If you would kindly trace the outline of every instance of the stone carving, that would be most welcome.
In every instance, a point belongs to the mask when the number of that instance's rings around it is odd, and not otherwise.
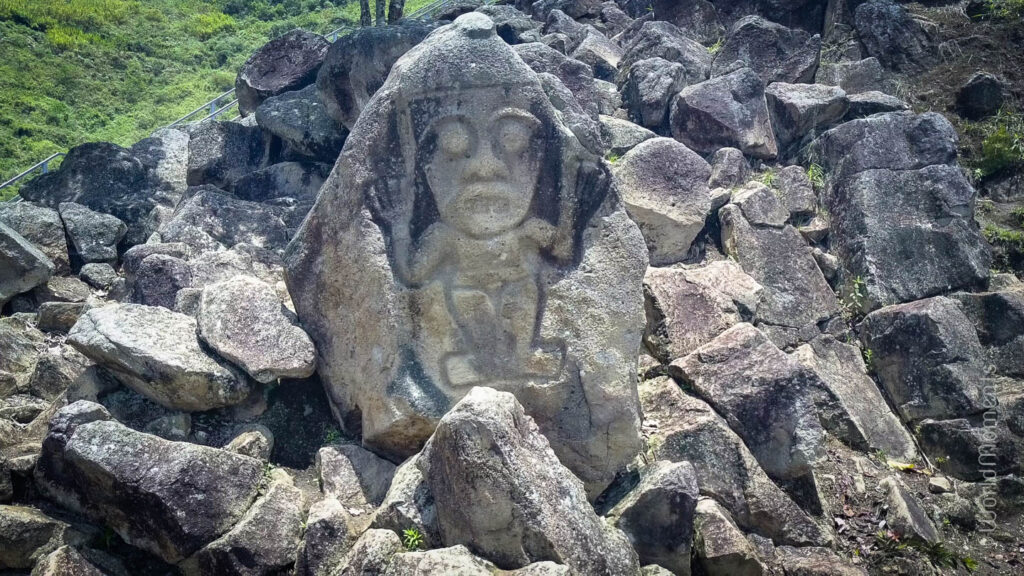
[[[562,461],[583,480],[594,497],[639,448],[635,361],[643,325],[642,276],[648,262],[643,238],[624,212],[601,160],[584,148],[557,115],[534,72],[496,35],[493,22],[482,14],[468,14],[436,32],[397,61],[383,87],[367,104],[318,200],[287,252],[287,279],[300,319],[320,350],[319,371],[337,414],[349,429],[361,428],[366,445],[398,459],[417,451],[441,416],[475,385],[513,392],[539,424]]]

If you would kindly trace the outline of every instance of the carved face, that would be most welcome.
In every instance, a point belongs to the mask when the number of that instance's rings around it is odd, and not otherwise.
[[[521,224],[528,215],[537,182],[542,149],[539,134],[540,121],[527,111],[516,108],[487,109],[483,106],[475,110],[465,110],[435,120],[427,135],[434,145],[425,172],[442,221],[468,235],[476,237],[490,237],[506,232]]]

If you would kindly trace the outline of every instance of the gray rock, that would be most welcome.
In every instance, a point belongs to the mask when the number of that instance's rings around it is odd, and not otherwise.
[[[654,19],[668,21],[680,28],[689,36],[704,44],[713,44],[720,39],[724,31],[719,19],[715,5],[707,0],[655,0],[651,3]]]
[[[228,189],[240,178],[265,166],[267,161],[268,147],[261,129],[233,122],[208,121],[201,124],[190,133],[187,183],[190,187],[206,184]]]
[[[694,466],[701,494],[713,498],[729,511],[739,526],[746,530],[771,538],[776,542],[798,545],[822,545],[830,540],[829,536],[767,476],[743,442],[722,418],[706,403],[683,392],[675,382],[665,376],[642,382],[640,386],[640,396],[647,424],[657,423],[656,429],[652,430],[649,441],[654,458],[677,462],[688,461]]]
[[[151,170],[153,175],[161,185],[177,195],[184,193],[187,188],[187,178],[189,151],[189,132],[173,128],[165,128],[155,131],[151,137],[141,140],[132,146],[131,151],[141,162]]]
[[[977,72],[968,79],[958,90],[956,94],[956,109],[960,115],[971,120],[981,120],[998,112],[1003,105],[1005,86],[1004,82],[990,73],[984,72]]]
[[[223,448],[226,450],[264,461],[269,460],[274,447],[274,434],[263,425],[255,424],[247,426]]]
[[[304,496],[287,473],[279,469],[270,472],[267,491],[256,501],[227,533],[205,546],[179,565],[184,576],[233,574],[272,575],[288,568],[296,561],[297,549],[300,542],[304,517]]]
[[[835,296],[822,274],[801,235],[791,226],[780,227],[756,226],[748,221],[739,206],[728,205],[719,211],[722,243],[726,250],[750,276],[764,287],[755,316],[755,323],[778,327],[782,331],[773,337],[781,343],[801,339],[795,334],[837,314],[839,309]]]
[[[733,206],[739,207],[745,220],[750,224],[756,227],[762,226],[776,228],[783,228],[790,216],[790,212],[774,191],[760,182],[752,181],[732,192],[730,200]]]
[[[420,454],[408,459],[396,469],[389,489],[375,515],[372,524],[373,528],[384,529],[398,533],[408,529],[415,529],[422,535],[424,546],[428,548],[442,546],[441,542],[434,499],[417,462]]]
[[[6,225],[31,243],[53,262],[56,274],[70,274],[70,266],[67,243],[63,223],[57,211],[51,208],[36,205],[30,202],[0,203],[0,224]]]
[[[0,400],[0,418],[6,418],[18,423],[25,424],[29,423],[49,406],[49,402],[39,399],[27,394],[15,394]]]
[[[635,574],[639,569],[635,553],[622,533],[605,525],[590,506],[582,483],[560,463],[536,425],[512,394],[476,386],[441,420],[434,434],[424,448],[418,463],[435,501],[441,540],[446,545],[466,544],[483,557],[507,569],[522,567],[532,562],[548,560],[563,562],[576,571],[587,574]]]
[[[901,481],[894,477],[884,479],[881,483],[880,488],[886,491],[886,501],[888,508],[886,515],[886,521],[889,527],[904,539],[931,544],[939,543],[942,539],[938,531],[932,523],[924,509],[922,504]]]
[[[289,235],[293,235],[311,208],[321,187],[332,169],[332,164],[301,162],[284,162],[275,164],[239,179],[234,185],[234,193],[239,199],[264,203],[274,207],[278,215],[286,225]]]
[[[28,391],[34,396],[52,402],[66,392],[70,403],[94,391],[103,389],[103,382],[93,363],[67,344],[51,349],[39,355],[28,383]]]
[[[252,378],[263,383],[272,383],[282,378],[305,378],[311,376],[315,368],[315,349],[310,339],[288,314],[274,288],[255,278],[244,276],[238,276],[230,280],[206,286],[201,297],[197,318],[200,338],[222,357],[244,369]]]
[[[252,389],[245,376],[211,358],[201,347],[196,332],[196,321],[192,318],[163,308],[131,304],[117,304],[87,311],[69,333],[68,342],[96,363],[111,371],[121,382],[160,404],[173,409],[199,411],[236,404],[244,400]]]
[[[593,27],[588,27],[582,40],[571,53],[571,57],[590,66],[594,71],[595,78],[607,81],[613,81],[617,74],[618,66],[623,55],[623,51],[621,47]]]
[[[317,89],[328,114],[337,122],[352,130],[364,107],[383,84],[390,70],[399,57],[421,41],[433,29],[432,25],[419,22],[406,22],[398,25],[363,27],[349,34],[342,36],[328,48],[316,80]]]
[[[691,74],[683,64],[668,61],[658,56],[637,61],[623,71],[624,78],[621,88],[623,101],[633,121],[646,128],[666,134],[671,100],[685,87],[704,80],[704,76]]]
[[[625,47],[625,52],[619,64],[622,69],[629,67],[642,60],[658,57],[682,65],[685,71],[683,75],[687,84],[698,83],[708,78],[711,69],[713,57],[704,46],[688,36],[676,26],[668,22],[660,21],[650,21],[644,23]]]
[[[748,68],[742,68],[737,71],[686,87],[671,101],[670,124],[673,137],[700,153],[711,153],[723,147],[734,147],[753,157],[769,160],[777,157],[778,151],[765,100],[763,83],[756,73]]]
[[[345,445],[323,447],[317,452],[316,463],[322,492],[329,498],[335,498],[348,507],[377,507],[382,503],[392,483],[396,470],[395,465],[358,446],[349,444]]]
[[[902,100],[879,91],[872,90],[855,94],[848,94],[849,108],[842,121],[849,121],[881,113],[905,111],[910,109],[909,105]]]
[[[325,498],[311,504],[307,517],[301,545],[298,551],[295,568],[295,576],[330,576],[343,565],[345,556],[362,533],[353,516],[349,514],[339,501],[333,498]],[[383,532],[395,533],[385,529]]]
[[[87,284],[74,277],[67,277],[53,276],[45,284],[38,286],[34,291],[35,300],[40,303],[53,302],[68,302],[81,303],[86,301],[92,296],[92,292]]]
[[[79,278],[94,288],[101,290],[106,290],[110,288],[119,277],[117,273],[109,263],[87,263],[80,269]]]
[[[228,452],[187,443],[168,441],[132,430],[114,421],[106,420],[97,405],[80,401],[63,409],[52,422],[36,472],[37,483],[48,496],[111,527],[125,542],[159,556],[167,562],[175,563],[186,558],[221,535],[242,518],[256,496],[263,469],[260,461]]]
[[[476,11],[486,15],[494,21],[497,34],[510,45],[528,43],[536,40],[530,39],[531,35],[537,32],[541,28],[541,24],[523,11],[529,11],[529,7],[522,7],[522,11],[512,6],[506,5],[492,5],[479,6]],[[556,11],[565,14],[561,10],[553,9],[541,21],[549,20]]]
[[[761,576],[766,570],[753,546],[736,525],[728,511],[724,509],[714,500],[704,498],[697,503],[694,526],[695,535],[694,539],[695,561],[708,576]]]
[[[0,398],[6,397],[12,394],[25,391],[41,352],[45,347],[45,336],[38,330],[28,323],[12,317],[0,318]]]
[[[586,149],[596,154],[602,154],[605,149],[601,128],[596,116],[584,110],[578,99],[558,77],[552,74],[542,72],[537,75],[543,89],[555,110],[560,113],[564,123]]]
[[[236,244],[232,249],[214,252],[205,252],[189,260],[192,276],[192,288],[202,288],[215,283],[228,280],[240,275],[255,277],[273,286],[282,299],[287,298],[287,291],[283,284],[283,270],[280,256],[275,252],[257,248],[248,244]]]
[[[798,496],[800,502],[815,507],[817,499],[813,467],[824,454],[824,433],[817,417],[813,399],[822,387],[817,375],[799,364],[780,350],[761,332],[749,324],[743,323],[730,328],[713,340],[685,357],[673,361],[669,369],[670,374],[682,380],[724,417],[731,427],[744,441],[768,475]],[[765,426],[766,422],[774,423],[770,428]]]
[[[598,156],[587,151],[555,111],[536,74],[496,34],[492,23],[480,13],[469,13],[435,34],[397,61],[386,83],[370,102],[312,210],[285,254],[288,288],[303,327],[317,345],[319,373],[336,414],[347,430],[361,429],[364,445],[397,461],[418,451],[442,415],[473,386],[491,384],[516,392],[546,434],[560,460],[585,482],[595,498],[639,449],[639,413],[632,387],[643,322],[642,276],[648,262],[642,236],[610,189],[610,175]],[[492,204],[467,200],[480,190],[462,180],[480,168],[499,170],[506,185],[492,190],[510,207],[499,218]],[[493,157],[494,140],[479,137],[495,129],[517,155]],[[410,114],[414,134],[393,131],[391,122]],[[504,265],[494,268],[499,251],[515,246]],[[459,143],[479,142],[459,157]],[[440,101],[433,99],[434,90],[451,94]],[[488,242],[479,241],[472,230],[480,230]],[[493,299],[499,286],[506,301]]]
[[[708,183],[711,188],[734,188],[746,182],[750,176],[751,170],[750,166],[742,152],[735,148],[718,148],[711,161],[712,173]]]
[[[817,195],[805,169],[798,165],[784,167],[776,173],[774,184],[782,202],[790,215],[790,221],[794,223],[803,223],[814,217],[818,211]]]
[[[740,19],[730,27],[723,45],[715,56],[711,69],[711,77],[724,75],[735,69],[736,62],[755,71],[766,85],[776,82],[804,83],[813,81],[818,64],[821,41],[820,37],[798,29],[792,29],[753,15]]]
[[[994,412],[980,421],[976,428],[968,419],[936,420],[926,419],[916,426],[917,434],[923,451],[928,454],[942,471],[956,478],[970,482],[982,482],[993,475],[1002,476],[1019,472],[1021,455],[1024,445],[1019,438],[1011,434],[1007,421],[1014,417],[1003,419],[991,416]],[[1007,403],[1000,402],[1000,409],[1009,415],[1014,413],[1013,407]]]
[[[618,189],[629,215],[639,226],[647,245],[652,265],[666,265],[684,260],[692,243],[704,226],[705,219],[711,210],[707,184],[712,170],[705,160],[684,145],[669,138],[654,138],[637,145],[614,164],[612,170]]]
[[[179,204],[170,220],[161,227],[159,232],[164,242],[181,242],[191,247],[196,252],[221,250],[243,243],[271,250],[282,250],[288,240],[287,229],[283,222],[268,206],[237,199],[213,188],[204,187],[192,190],[193,194]]]
[[[721,284],[728,283],[751,294],[755,306],[761,287],[730,260],[711,263],[706,269],[648,268],[644,281],[648,320],[644,340],[647,348],[656,358],[666,363],[686,355],[710,341],[730,327],[742,321],[741,308],[728,292],[721,289]]]
[[[38,312],[38,328],[45,332],[60,332],[65,333],[69,331],[77,321],[79,317],[88,307],[85,303],[57,302],[46,302],[40,305]]]
[[[142,430],[145,433],[154,435],[167,440],[178,441],[187,441],[191,432],[192,420],[188,413],[179,412],[156,418],[145,425]]]
[[[862,324],[862,339],[866,348],[872,350],[873,371],[906,422],[915,422],[924,418],[947,419],[983,412],[982,389],[985,378],[982,349],[975,329],[956,301],[943,297],[935,297],[910,303],[886,307],[869,314]]]
[[[894,0],[869,0],[855,7],[853,22],[861,42],[869,55],[877,58],[886,68],[905,73],[921,72],[936,63],[938,54],[936,49],[934,24],[922,21],[908,13],[905,8]]]
[[[187,259],[191,253],[190,247],[182,243],[149,243],[132,247],[123,254],[121,269],[129,288],[133,286],[136,280],[136,275],[143,261],[149,256],[155,254],[163,254],[181,259]]]
[[[1018,378],[1024,375],[1024,286],[1018,281],[1013,284],[1006,283],[1002,287],[998,281],[990,284],[990,291],[982,293],[954,293],[949,296],[958,302],[964,313],[974,325],[980,342],[986,350],[986,359],[994,368],[998,374]]]
[[[75,548],[68,545],[64,545],[38,560],[32,571],[32,576],[105,576],[105,572],[94,564]]]
[[[57,549],[63,546],[84,544],[88,537],[72,527],[66,522],[50,517],[38,509],[21,506],[0,505],[0,569],[9,570],[27,570]]]
[[[595,79],[593,83],[598,100],[598,106],[599,114],[609,116],[614,115],[623,105],[622,98],[615,83],[603,80]]]
[[[826,334],[795,350],[794,356],[801,364],[815,372],[828,389],[838,400],[847,420],[855,426],[847,431],[843,440],[852,445],[866,450],[881,451],[895,459],[904,462],[913,462],[918,456],[913,439],[890,409],[874,382],[867,374],[860,348],[840,342]]]
[[[859,61],[832,63],[821,63],[816,74],[815,81],[819,84],[838,86],[851,96],[857,94],[875,91],[885,91],[884,72],[878,58],[870,57]]]
[[[348,131],[327,114],[325,106],[322,104],[315,84],[299,90],[285,93],[268,98],[260,105],[255,114],[258,125],[268,133],[280,139],[285,145],[284,156],[303,156],[314,160],[334,163],[341,150]]]
[[[642,142],[655,138],[656,134],[631,122],[610,116],[602,115],[599,118],[603,140],[606,144],[608,154],[622,156]]]
[[[600,111],[598,103],[600,99],[594,86],[594,72],[591,66],[567,56],[539,42],[526,43],[512,47],[517,55],[537,74],[548,73],[558,78],[569,90],[573,94],[585,113],[595,119]]]
[[[661,461],[650,464],[644,471],[639,484],[635,487],[606,516],[614,526],[624,531],[637,552],[641,564],[658,564],[679,575],[688,575],[690,571],[690,556],[694,524],[694,515],[699,494],[696,475],[692,466],[687,462],[676,462]]]
[[[401,539],[393,530],[371,529],[363,533],[344,557],[339,565],[340,569],[330,572],[339,576],[380,576],[385,574],[393,556],[403,548]]]
[[[23,198],[55,209],[63,202],[77,203],[91,210],[116,217],[128,226],[127,246],[143,243],[152,231],[147,219],[155,206],[172,202],[174,194],[169,194],[152,169],[130,151],[110,143],[97,142],[84,144],[71,149],[64,158],[59,169],[38,177],[26,184],[19,192]]]
[[[314,82],[321,65],[326,57],[330,44],[323,36],[299,29],[295,29],[270,41],[250,56],[239,72],[235,84],[239,112],[244,116],[254,112],[267,98],[304,87]]]
[[[55,271],[55,265],[47,256],[17,232],[0,221],[0,308],[15,296],[28,291],[48,281]]]
[[[588,34],[590,29],[584,24],[578,22],[561,10],[555,9],[549,12],[546,20],[542,28],[542,32],[547,35],[552,34],[562,34],[566,39],[566,43],[564,53],[569,54],[573,52],[580,44]],[[495,19],[496,25],[500,26],[499,20]]]
[[[173,310],[176,303],[176,296],[179,291],[192,285],[192,274],[190,266],[185,260],[164,254],[152,254],[143,260],[135,273],[133,282],[129,296],[132,302],[149,306],[158,306]]]
[[[780,149],[785,149],[798,142],[807,135],[815,135],[841,120],[848,111],[849,102],[843,89],[817,84],[789,84],[781,82],[776,82],[767,86],[765,94],[774,132]]]

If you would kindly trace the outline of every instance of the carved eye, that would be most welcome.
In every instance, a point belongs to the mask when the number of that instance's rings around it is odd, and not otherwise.
[[[438,129],[438,139],[441,150],[450,157],[466,157],[471,147],[471,135],[469,130],[465,123],[459,120],[454,120],[443,123]]]
[[[500,149],[506,153],[511,154],[517,154],[526,149],[530,142],[534,127],[527,119],[513,116],[503,118],[498,122],[497,129],[497,136]]]

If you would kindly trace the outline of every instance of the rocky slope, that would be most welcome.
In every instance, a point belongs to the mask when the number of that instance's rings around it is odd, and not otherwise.
[[[1021,73],[979,36],[1021,34],[997,2],[901,4],[891,0],[655,0],[546,0],[493,5],[461,0],[445,5],[439,20],[366,28],[331,45],[313,33],[292,32],[256,52],[237,76],[245,118],[161,132],[128,148],[97,142],[72,149],[61,168],[24,186],[24,202],[0,206],[0,574],[591,575],[1011,574],[1021,570],[1024,541],[1024,287],[1015,270],[1010,217],[1019,203],[1020,161],[991,164],[992,141],[1021,103]]]

